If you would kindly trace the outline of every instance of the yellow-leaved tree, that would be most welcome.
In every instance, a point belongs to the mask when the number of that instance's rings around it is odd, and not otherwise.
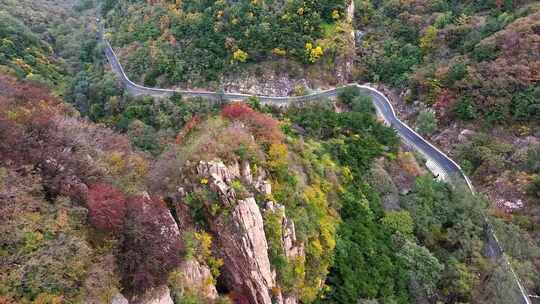
[[[233,53],[233,60],[239,62],[244,62],[246,61],[248,57],[248,53],[243,51],[244,50],[238,49]]]
[[[423,35],[420,40],[420,45],[419,45],[425,55],[427,53],[434,47],[433,43],[435,39],[437,36],[438,30],[437,28],[433,26],[429,26]]]
[[[305,51],[309,62],[313,63],[320,59],[324,53],[322,48],[323,47],[319,46],[314,47],[312,43],[308,42],[305,46]]]

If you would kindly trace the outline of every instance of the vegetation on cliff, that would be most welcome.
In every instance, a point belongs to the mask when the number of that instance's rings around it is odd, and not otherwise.
[[[370,98],[353,89],[343,90],[335,102],[327,100],[280,109],[262,105],[255,97],[243,103],[184,98],[177,94],[164,98],[127,96],[111,72],[105,68],[102,47],[95,38],[95,1],[59,1],[59,12],[46,27],[44,19],[54,13],[44,1],[0,1],[0,70],[9,75],[0,75],[0,303],[107,303],[120,295],[143,302],[149,292],[160,289],[175,303],[283,302],[302,303],[348,303],[375,301],[382,303],[440,302],[511,303],[518,296],[507,271],[486,257],[485,215],[497,214],[492,223],[523,284],[533,292],[538,289],[540,250],[521,228],[536,232],[535,218],[491,211],[482,195],[473,196],[466,190],[436,180],[424,170],[420,157],[402,147],[395,131],[378,121]],[[539,59],[525,51],[536,43],[538,7],[527,2],[484,1],[459,4],[442,1],[430,2],[356,1],[356,23],[369,29],[362,41],[358,79],[380,81],[410,89],[406,97],[426,101],[417,125],[423,134],[436,134],[438,124],[481,119],[488,127],[508,119],[529,134],[536,129],[538,90],[534,67]],[[270,2],[114,1],[99,1],[107,22],[120,30],[110,39],[125,48],[129,69],[149,85],[214,80],[226,70],[239,71],[247,64],[280,59],[329,67],[342,50],[337,43],[350,29],[345,16],[345,1]],[[477,181],[488,183],[515,163],[520,165],[512,177],[528,187],[523,194],[536,199],[540,188],[537,144],[516,153],[511,145],[494,141],[487,130],[470,135],[455,150],[465,170]],[[41,15],[24,8],[48,9]]]

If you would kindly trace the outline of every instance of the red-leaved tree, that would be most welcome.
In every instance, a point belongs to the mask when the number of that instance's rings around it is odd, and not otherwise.
[[[243,120],[250,116],[255,112],[252,108],[247,105],[243,103],[236,102],[234,103],[229,104],[223,108],[221,112],[222,116],[223,116],[232,120]]]
[[[45,196],[47,200],[52,201],[59,195],[66,196],[77,202],[84,202],[87,196],[87,186],[90,179],[100,178],[108,172],[95,164],[99,154],[106,155],[114,151],[128,154],[132,154],[129,141],[125,136],[116,134],[111,130],[105,128],[71,116],[70,111],[61,101],[51,95],[46,87],[25,81],[20,81],[8,76],[0,75],[0,163],[4,166],[10,166],[14,168],[25,167],[31,168],[41,176]]]
[[[110,185],[105,183],[96,183],[98,184],[91,185],[88,190],[88,198],[87,203],[89,211],[89,218],[93,226],[101,230],[115,232],[119,232],[123,225],[126,213],[126,200],[124,196],[121,192]]]
[[[255,111],[246,104],[236,102],[238,103],[232,103],[223,108],[222,113],[221,111],[222,116],[232,120],[237,120],[245,123],[257,139],[267,142],[280,142],[284,137],[279,127],[279,122],[268,115]]]
[[[452,93],[448,90],[443,90],[437,97],[433,107],[440,121],[445,122],[451,118],[452,111],[451,111],[455,104],[456,100]]]
[[[140,294],[149,289],[165,283],[169,272],[179,265],[180,259],[183,254],[183,243],[176,223],[163,201],[158,199],[153,199],[143,196],[138,196],[128,199],[126,219],[117,259],[121,276],[121,283],[127,293],[132,294]]]

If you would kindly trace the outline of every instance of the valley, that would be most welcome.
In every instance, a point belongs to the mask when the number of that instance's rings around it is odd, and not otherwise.
[[[286,303],[535,303],[540,290],[540,265],[538,195],[538,80],[539,6],[533,1],[323,1],[303,1],[55,0],[23,1],[0,0],[0,164],[0,303]]]

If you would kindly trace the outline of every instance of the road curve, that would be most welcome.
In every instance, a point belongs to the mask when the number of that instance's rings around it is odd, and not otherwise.
[[[156,97],[162,97],[169,96],[176,92],[188,97],[200,97],[213,99],[220,98],[226,100],[244,100],[252,96],[257,96],[262,103],[280,106],[287,106],[293,103],[300,103],[325,98],[337,96],[343,88],[352,86],[357,87],[364,93],[372,96],[373,101],[377,111],[384,120],[396,130],[398,134],[406,143],[424,156],[431,165],[431,169],[443,179],[447,180],[450,176],[459,176],[466,182],[468,187],[473,191],[473,187],[468,178],[463,172],[458,164],[451,159],[444,153],[431,144],[397,117],[393,108],[389,100],[384,94],[369,86],[354,83],[338,88],[326,90],[303,96],[290,96],[278,97],[237,93],[221,93],[205,91],[199,91],[177,90],[145,87],[132,82],[126,75],[114,51],[108,42],[104,39],[105,47],[105,52],[113,70],[120,78],[128,92],[134,95],[148,95]]]
[[[384,94],[371,86],[352,83],[347,85],[302,96],[287,96],[279,97],[233,93],[202,91],[177,90],[147,87],[137,84],[130,80],[119,61],[117,56],[109,42],[101,34],[100,37],[105,46],[104,51],[113,71],[117,74],[127,91],[133,95],[141,95],[157,97],[166,97],[178,92],[187,97],[201,97],[210,99],[233,100],[245,100],[250,97],[257,97],[262,103],[285,107],[293,103],[299,103],[337,96],[345,87],[357,87],[364,93],[371,96],[378,114],[384,119],[386,123],[393,127],[404,142],[426,158],[429,169],[441,179],[449,181],[452,177],[457,177],[466,183],[470,191],[474,193],[474,189],[471,182],[458,164],[412,129],[398,118],[390,101]],[[520,282],[495,234],[490,226],[486,221],[488,239],[486,251],[490,257],[502,258],[502,265],[508,268],[520,293],[520,304],[531,304],[531,301],[525,289]]]

